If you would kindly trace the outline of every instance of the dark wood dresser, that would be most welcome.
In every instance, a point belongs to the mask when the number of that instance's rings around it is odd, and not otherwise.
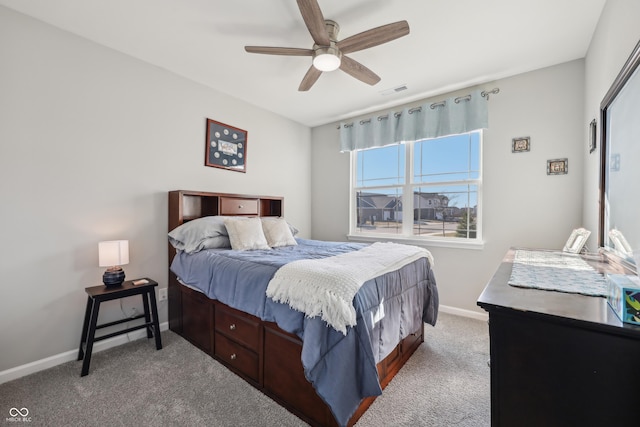
[[[491,426],[613,426],[640,425],[640,327],[622,323],[608,305],[605,298],[558,292],[518,288],[508,285],[515,251],[510,250],[476,303],[489,313],[491,385]],[[614,266],[606,263],[587,261],[599,271],[620,272]]]

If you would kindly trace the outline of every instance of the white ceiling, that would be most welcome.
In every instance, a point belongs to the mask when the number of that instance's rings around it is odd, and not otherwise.
[[[374,27],[405,19],[412,29],[409,35],[392,42],[348,55],[380,75],[381,81],[375,86],[366,85],[339,70],[323,74],[309,92],[297,92],[298,85],[312,62],[310,57],[276,56],[245,53],[244,45],[254,45],[311,48],[313,43],[294,0],[0,0],[1,4],[96,42],[140,59],[308,126],[313,126],[338,121],[349,117],[584,57],[606,0],[350,0],[318,0],[325,18],[337,21],[341,27],[338,38],[342,39]],[[380,93],[405,84],[408,90],[390,95]]]

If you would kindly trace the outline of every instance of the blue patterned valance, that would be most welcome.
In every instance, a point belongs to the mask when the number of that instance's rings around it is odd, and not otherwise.
[[[450,135],[464,133],[488,127],[488,115],[487,100],[481,95],[481,91],[477,90],[466,96],[449,98],[443,101],[434,103],[426,103],[418,107],[406,108],[400,111],[391,111],[387,114],[340,125],[341,152],[383,146],[401,142],[413,141]]]

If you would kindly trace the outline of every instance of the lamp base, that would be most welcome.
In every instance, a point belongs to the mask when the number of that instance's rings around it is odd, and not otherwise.
[[[118,268],[112,269],[108,269],[104,272],[103,277],[103,283],[108,287],[113,287],[120,286],[123,282],[125,278],[125,274],[122,268]]]

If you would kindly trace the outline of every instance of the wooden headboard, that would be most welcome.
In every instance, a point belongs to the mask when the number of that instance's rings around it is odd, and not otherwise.
[[[168,192],[169,199],[168,220],[168,232],[188,221],[202,217],[219,215],[224,216],[257,216],[261,217],[268,216],[283,216],[283,208],[284,202],[283,197],[263,196],[178,190]],[[182,329],[182,320],[180,294],[177,288],[179,284],[175,275],[169,269],[168,282],[169,304],[169,325],[171,330],[178,331]],[[176,252],[174,247],[168,242],[168,265],[170,266]]]

